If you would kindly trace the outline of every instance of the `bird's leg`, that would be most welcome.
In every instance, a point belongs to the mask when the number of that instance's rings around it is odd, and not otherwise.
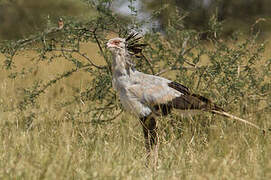
[[[158,156],[158,136],[156,131],[157,131],[156,121],[154,117],[150,116],[148,116],[140,119],[142,124],[145,141],[145,145],[147,152],[147,158],[148,160],[153,149],[154,157],[154,162],[153,162],[156,167]]]

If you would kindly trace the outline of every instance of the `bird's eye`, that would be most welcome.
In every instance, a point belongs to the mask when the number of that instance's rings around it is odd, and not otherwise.
[[[114,42],[113,40],[113,44],[118,45],[120,44],[120,41],[119,40],[115,40]]]

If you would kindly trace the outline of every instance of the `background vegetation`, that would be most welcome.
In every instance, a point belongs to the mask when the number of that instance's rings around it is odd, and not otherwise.
[[[108,0],[92,1],[83,0],[79,3],[75,1],[55,1],[50,6],[50,10],[62,10],[58,15],[55,11],[39,10],[34,1],[3,1],[2,5],[7,11],[0,18],[4,19],[1,30],[1,38],[0,107],[0,179],[9,179],[152,179],[271,179],[271,151],[270,134],[263,135],[258,131],[237,122],[206,113],[190,117],[180,117],[174,114],[166,118],[160,118],[159,123],[160,148],[159,153],[159,164],[156,171],[145,166],[145,155],[144,142],[140,124],[137,119],[123,112],[117,96],[111,87],[111,58],[104,45],[109,38],[117,36],[123,37],[130,31],[141,31],[145,24],[137,20],[138,12],[134,6],[135,0],[129,0],[131,18],[124,17],[112,11],[113,2]],[[248,26],[246,33],[235,31],[226,36],[222,35],[225,27],[219,16],[219,12],[215,12],[206,18],[206,24],[202,30],[186,24],[189,15],[180,12],[179,7],[173,8],[170,4],[161,6],[153,15],[151,21],[157,18],[165,11],[170,10],[165,25],[161,26],[160,33],[151,30],[144,34],[143,41],[149,44],[144,50],[144,58],[134,58],[137,69],[152,74],[158,74],[186,85],[193,91],[208,97],[231,113],[249,120],[264,128],[270,127],[271,105],[271,60],[267,42],[257,38],[262,34],[258,27],[263,19],[256,19]],[[8,20],[7,13],[22,12],[17,18],[23,18],[13,22]],[[65,24],[63,28],[59,28],[57,22],[61,15]],[[49,5],[44,2],[40,9]]]
[[[188,16],[183,20],[187,28],[192,28],[201,31],[208,29],[208,20],[213,14],[217,14],[217,20],[224,22],[223,34],[225,36],[229,35],[238,29],[244,32],[248,33],[248,27],[255,22],[258,18],[265,18],[266,22],[259,25],[260,29],[266,32],[261,34],[267,36],[271,26],[270,21],[270,17],[271,13],[268,7],[270,7],[271,3],[269,0],[230,0],[226,1],[220,0],[157,0],[159,1],[152,0],[148,0],[147,3],[142,3],[142,9],[146,12],[153,12],[158,10],[162,10],[156,17],[160,24],[159,29],[168,26],[168,21],[169,15],[177,7],[179,14],[184,14]]]

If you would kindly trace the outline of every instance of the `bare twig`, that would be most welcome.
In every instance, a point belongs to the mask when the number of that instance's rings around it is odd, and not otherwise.
[[[99,69],[105,69],[108,67],[104,66],[99,66],[95,64],[91,61],[89,57],[82,53],[78,51],[77,54],[78,54],[83,57],[93,66]]]
[[[196,64],[190,62],[184,58],[184,62],[193,67],[196,68]]]
[[[175,67],[169,67],[171,68],[164,69],[154,75],[157,75],[158,76],[167,72],[177,70],[181,68]],[[200,67],[194,67],[182,66],[182,69],[195,70],[199,68],[202,68]]]
[[[103,120],[100,120],[96,121],[98,120],[86,121],[76,121],[76,123],[80,123],[81,124],[82,123],[83,124],[98,123],[104,123],[111,122],[118,118],[123,112],[123,110],[121,110],[118,114],[111,118]]]
[[[84,112],[84,114],[87,114],[93,111],[98,111],[111,110],[117,107],[116,105],[114,106],[109,106],[105,105],[105,107],[91,109]]]
[[[118,114],[111,118],[104,120],[100,120],[98,121],[103,123],[106,122],[110,122],[114,120],[118,117],[123,113],[123,110],[121,110]]]
[[[97,37],[96,30],[98,29],[96,28],[95,27],[94,31],[92,31],[94,38],[97,44],[100,51],[105,59],[107,63],[108,65],[109,63],[109,62],[103,50],[103,48],[102,48],[98,38]]]
[[[98,40],[96,32],[97,28],[95,28],[94,31],[91,31],[93,34],[95,40],[97,44],[99,49],[103,56],[107,64],[107,66],[105,66],[105,69],[108,69],[108,72],[111,73],[110,64],[110,62],[107,57],[103,50],[103,48],[101,46],[99,39]]]
[[[155,75],[155,73],[151,63],[149,59],[148,60],[142,52],[141,51],[141,55],[143,58],[147,63],[148,64],[153,75]]]
[[[61,51],[62,53],[65,52],[76,53],[85,59],[93,66],[98,69],[106,69],[106,67],[104,66],[99,66],[93,63],[91,59],[86,55],[75,49],[52,49],[52,51]]]
[[[17,41],[16,44],[19,44],[20,46],[24,46],[31,43],[41,39],[41,35],[38,35],[25,39]],[[51,29],[46,31],[42,33],[43,38],[44,37],[50,34],[52,34],[60,31],[63,29],[61,29],[57,27],[58,28],[51,28]]]

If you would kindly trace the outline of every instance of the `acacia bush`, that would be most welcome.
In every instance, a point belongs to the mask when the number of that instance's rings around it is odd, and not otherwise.
[[[171,75],[171,79],[184,84],[194,91],[212,99],[226,110],[246,118],[255,113],[262,116],[270,114],[271,85],[270,81],[271,67],[271,59],[262,56],[265,50],[266,42],[259,42],[257,38],[259,33],[254,31],[255,23],[251,28],[251,33],[248,38],[239,33],[234,33],[230,39],[219,38],[224,24],[217,21],[215,14],[209,21],[209,31],[202,32],[191,29],[186,29],[183,23],[184,16],[179,13],[171,12],[168,25],[161,33],[149,31],[143,35],[142,41],[148,45],[144,50],[141,58],[134,58],[134,62],[139,70],[147,73],[165,76]],[[62,109],[75,104],[88,104],[89,108],[79,114],[84,114],[88,117],[88,121],[94,123],[111,122],[123,112],[115,92],[111,89],[111,58],[105,47],[106,42],[111,35],[124,37],[131,31],[141,32],[143,24],[136,19],[137,11],[131,3],[130,9],[133,16],[129,19],[115,14],[111,9],[111,1],[105,0],[98,1],[85,1],[87,6],[96,10],[96,15],[82,20],[71,17],[62,17],[65,24],[63,28],[58,28],[56,24],[48,23],[47,30],[33,35],[28,38],[17,40],[2,41],[0,49],[4,56],[1,60],[2,68],[9,73],[9,78],[14,79],[22,78],[28,72],[32,72],[32,68],[25,66],[20,73],[14,66],[15,56],[23,52],[35,51],[38,55],[31,60],[39,64],[43,62],[53,63],[59,57],[73,64],[73,68],[67,70],[61,74],[57,73],[54,78],[41,79],[35,80],[31,86],[21,88],[22,95],[19,102],[9,107],[3,101],[0,105],[2,111],[15,111],[21,114],[25,111],[34,107],[41,108],[37,100],[51,87],[65,78],[73,76],[75,72],[82,71],[90,77],[88,87],[79,91],[77,87],[73,87],[75,93],[62,102],[55,102],[56,108]],[[81,45],[88,42],[95,43],[98,48],[100,56],[104,59],[104,65],[95,65],[96,61],[81,50]],[[23,123],[25,118],[30,120],[25,123],[31,123],[38,114],[32,113],[26,117],[21,116]],[[202,40],[202,34],[208,35]],[[264,127],[268,125],[256,122]],[[158,16],[159,11],[152,16]]]

